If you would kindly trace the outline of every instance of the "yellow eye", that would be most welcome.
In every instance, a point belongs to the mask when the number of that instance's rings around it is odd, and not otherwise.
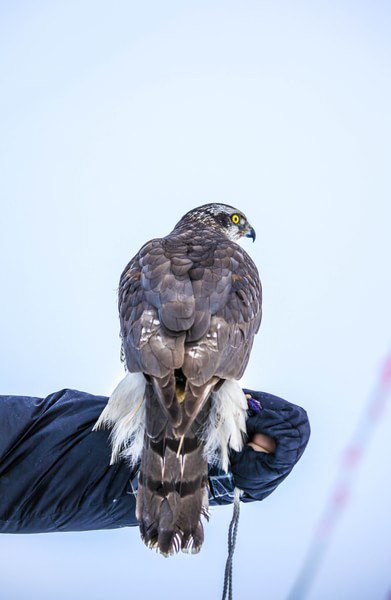
[[[231,217],[232,222],[237,225],[238,223],[239,225],[240,220],[240,216],[237,214],[233,214]]]

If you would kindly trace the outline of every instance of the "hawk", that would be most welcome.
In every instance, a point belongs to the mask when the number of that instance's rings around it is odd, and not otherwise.
[[[246,399],[237,381],[245,370],[256,333],[260,327],[262,291],[257,268],[249,256],[236,242],[243,237],[255,238],[255,232],[242,212],[229,205],[214,203],[198,207],[185,214],[167,237],[152,240],[144,245],[123,271],[119,286],[119,308],[122,348],[127,374],[114,391],[94,428],[111,427],[112,462],[127,456],[134,465],[141,459],[136,506],[136,513],[143,542],[167,556],[180,550],[199,552],[204,538],[201,516],[208,518],[208,460],[215,460],[223,469],[228,470],[228,448],[241,449],[245,433]]]

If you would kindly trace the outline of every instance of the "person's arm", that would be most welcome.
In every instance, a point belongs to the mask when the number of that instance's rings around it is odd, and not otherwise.
[[[111,451],[108,431],[91,432],[93,426],[107,402],[107,398],[67,389],[52,394],[45,398],[0,396],[0,531],[4,533],[33,533],[55,531],[70,531],[111,528],[136,524],[134,493],[131,481],[133,473],[122,463],[109,467]]]
[[[256,443],[266,438],[258,438],[257,434],[263,434],[274,440],[275,448],[269,447],[269,453],[257,452],[252,444],[246,446],[242,452],[238,453],[233,452],[231,456],[231,467],[235,484],[245,492],[243,501],[262,500],[275,490],[278,486],[289,474],[304,452],[310,437],[310,427],[306,410],[269,393],[245,390],[255,401],[249,401],[250,406],[249,417],[246,424],[248,436]],[[262,487],[258,484],[262,480]]]
[[[136,525],[135,500],[137,481],[137,469],[132,471],[124,461],[110,467],[110,453],[109,432],[104,430],[92,432],[92,428],[107,401],[107,397],[97,396],[74,390],[63,390],[44,398],[0,396],[0,533],[33,533],[55,531],[70,531],[113,528]],[[211,504],[223,504],[232,501],[233,481],[244,490],[243,500],[259,499],[266,496],[278,485],[280,476],[274,470],[274,479],[264,473],[260,467],[267,454],[255,451],[254,447],[246,446],[244,450],[231,456],[232,473],[227,475],[210,468]],[[276,440],[276,459],[285,442],[277,436],[286,434],[271,425],[266,399],[260,413],[250,409],[247,423],[251,441],[255,444],[261,441],[257,434],[269,435],[269,441],[262,437],[262,443],[271,444]],[[294,406],[277,399],[281,404],[272,410],[276,423],[284,414],[288,419],[291,412],[285,408]],[[288,459],[291,469],[299,456],[291,454]],[[255,456],[242,464],[241,460],[249,452]],[[304,418],[306,412],[296,407]],[[258,392],[252,392],[254,398]]]
[[[248,397],[249,410],[246,425],[249,438],[247,443],[241,452],[231,451],[230,460],[231,473],[227,474],[212,468],[210,472],[210,482],[214,500],[212,503],[225,504],[232,502],[235,486],[243,491],[241,498],[244,501],[262,500],[272,493],[287,476],[301,457],[309,440],[310,428],[308,417],[305,410],[274,395],[263,392],[244,390]]]

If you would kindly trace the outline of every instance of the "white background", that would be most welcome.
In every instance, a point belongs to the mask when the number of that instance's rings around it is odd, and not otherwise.
[[[0,3],[0,134],[1,394],[44,395],[66,387],[107,395],[121,376],[116,291],[122,268],[146,240],[167,234],[186,210],[207,202],[226,202],[244,211],[257,231],[257,243],[244,245],[259,267],[264,290],[264,318],[244,380],[247,386],[276,394],[307,408],[313,431],[307,452],[292,474],[267,501],[243,506],[234,570],[236,598],[284,599],[298,572],[338,470],[341,455],[373,388],[390,342],[390,84],[391,12],[388,2],[285,2],[241,1],[96,2],[90,1]],[[142,546],[137,530],[0,537],[0,595],[8,600],[107,598],[220,598],[230,507],[214,509],[201,555],[164,560]],[[314,599],[382,599],[391,588],[390,441],[391,411],[386,412],[375,432],[346,509],[309,596]]]

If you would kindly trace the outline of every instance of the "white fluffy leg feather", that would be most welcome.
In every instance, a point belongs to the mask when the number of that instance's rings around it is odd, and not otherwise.
[[[110,464],[114,464],[120,456],[128,459],[132,465],[136,464],[141,458],[144,438],[145,420],[145,401],[144,403],[146,381],[143,373],[127,373],[118,385],[113,392],[93,429],[94,430],[112,427],[111,437],[112,451]]]
[[[216,464],[225,471],[228,472],[229,459],[228,446],[237,451],[242,449],[246,433],[247,400],[239,384],[236,380],[226,380],[222,385],[218,391],[212,394],[211,411],[210,409],[209,419],[202,436],[206,443],[205,452],[208,462]]]

